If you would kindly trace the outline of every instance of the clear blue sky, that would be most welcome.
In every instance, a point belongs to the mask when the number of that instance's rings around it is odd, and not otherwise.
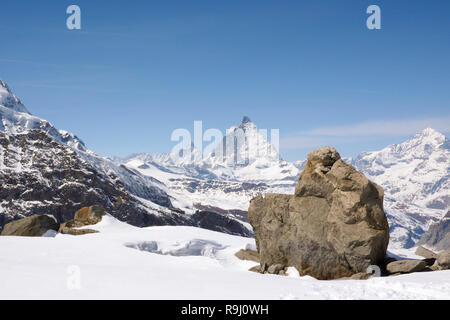
[[[205,128],[225,129],[240,122],[246,114],[261,128],[280,128],[282,156],[289,160],[304,159],[308,150],[325,144],[334,145],[344,156],[352,156],[362,151],[378,149],[392,143],[400,142],[418,130],[430,125],[447,134],[450,130],[450,18],[450,1],[373,0],[311,1],[219,0],[169,1],[106,1],[4,0],[0,6],[0,75],[24,102],[32,113],[50,121],[58,128],[74,132],[99,154],[124,156],[136,152],[160,153],[170,151],[174,144],[170,139],[171,132],[178,127],[193,130],[193,120],[202,120]],[[66,7],[71,4],[80,5],[82,12],[82,31],[69,31],[66,27]],[[371,3],[381,6],[382,30],[366,29],[366,9]]]

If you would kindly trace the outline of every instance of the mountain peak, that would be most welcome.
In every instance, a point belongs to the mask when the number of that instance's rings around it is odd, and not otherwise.
[[[1,78],[0,80],[0,105],[18,112],[29,114],[31,114],[29,112],[18,97],[11,91],[6,83]]]
[[[446,137],[443,134],[432,128],[427,128],[421,131],[421,132],[417,134],[417,136],[428,137],[440,137],[438,138]]]
[[[448,140],[445,135],[431,128],[426,128],[404,143],[405,144],[411,146],[417,146],[425,144],[428,145],[432,145],[438,147],[445,143]]]
[[[252,122],[251,121],[251,120],[248,116],[244,116],[242,122],[240,123],[244,124]]]

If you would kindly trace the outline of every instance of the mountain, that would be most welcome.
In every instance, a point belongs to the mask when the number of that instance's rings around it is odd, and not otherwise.
[[[299,175],[307,161],[302,160],[291,163],[282,159],[277,150],[268,139],[268,133],[260,129],[246,116],[239,125],[228,128],[225,136],[209,153],[203,154],[193,145],[173,153],[157,155],[139,154],[123,159],[110,159],[102,157],[89,150],[81,140],[73,134],[57,129],[47,121],[32,115],[4,82],[0,80],[0,137],[2,142],[0,150],[0,180],[8,182],[0,194],[0,228],[7,221],[35,212],[53,213],[61,220],[80,206],[91,205],[94,200],[104,205],[118,219],[139,226],[161,224],[194,225],[229,233],[248,236],[252,234],[246,214],[250,200],[259,194],[274,193],[293,194]],[[450,142],[444,135],[432,129],[426,129],[405,142],[389,146],[381,150],[362,153],[355,158],[343,159],[385,189],[385,209],[390,224],[391,248],[409,248],[415,245],[432,224],[439,222],[450,207]],[[90,195],[78,201],[69,201],[77,192]],[[49,174],[59,167],[64,173],[64,179]],[[96,179],[96,187],[92,190],[88,188],[94,175]],[[38,190],[46,190],[51,196],[40,196]],[[126,210],[119,199],[127,199]],[[73,170],[66,163],[78,163]],[[71,190],[67,192],[59,191],[70,186]],[[48,187],[57,190],[50,193]]]
[[[398,243],[405,247],[412,247],[432,223],[440,220],[450,207],[450,141],[442,134],[428,127],[410,139],[402,143],[391,145],[379,151],[361,153],[352,163],[357,169],[365,173],[367,177],[382,186],[385,191],[385,208],[389,217],[391,228],[391,241]]]
[[[439,251],[446,250],[450,250],[450,211],[448,211],[446,215],[438,222],[431,225],[430,227],[421,238],[418,243],[418,245],[424,245],[433,249],[434,250]]]
[[[175,198],[185,199],[185,210],[194,209],[206,206],[216,211],[225,210],[246,211],[250,200],[258,194],[271,192],[280,193],[293,193],[300,171],[301,163],[295,165],[286,161],[281,158],[273,145],[267,140],[267,136],[264,131],[260,131],[257,127],[248,117],[245,117],[239,126],[232,126],[214,150],[202,157],[197,156],[201,153],[196,148],[191,148],[193,156],[186,156],[180,159],[172,154],[155,155],[141,154],[124,159],[120,163],[136,170],[144,175],[154,177],[161,181],[177,194]],[[235,141],[236,136],[242,143],[236,143],[227,150],[227,143]],[[184,155],[189,154],[186,149]]]
[[[157,225],[184,225],[199,226],[228,233],[249,236],[253,233],[246,226],[233,217],[205,210],[197,210],[190,212],[185,212],[178,207],[178,200],[171,195],[171,191],[163,183],[152,177],[143,175],[136,170],[102,157],[87,149],[84,143],[76,136],[68,132],[57,129],[48,121],[32,115],[8,87],[4,81],[0,81],[0,180],[2,187],[0,193],[0,231],[5,223],[32,214],[51,214],[60,222],[71,219],[74,212],[82,207],[97,204],[103,205],[112,215],[121,220],[139,227]]]
[[[231,127],[216,149],[198,160],[199,151],[192,148],[194,157],[185,157],[180,161],[173,161],[173,156],[169,154],[151,156],[146,154],[134,155],[120,162],[144,175],[154,177],[163,182],[178,195],[174,197],[185,199],[185,206],[192,208],[207,207],[211,210],[218,211],[224,209],[230,212],[244,212],[248,209],[249,201],[255,196],[261,193],[293,193],[298,177],[306,162],[305,160],[292,163],[283,160],[256,126],[248,117],[244,117],[240,125]],[[450,159],[449,140],[442,134],[432,129],[426,129],[403,143],[389,146],[379,151],[361,153],[355,158],[343,159],[385,189],[385,210],[389,219],[391,236],[390,248],[408,248],[414,246],[431,224],[442,218],[450,204]],[[227,141],[236,135],[241,136],[243,143],[237,145],[230,154],[223,156]],[[242,163],[236,163],[238,156],[247,160]]]

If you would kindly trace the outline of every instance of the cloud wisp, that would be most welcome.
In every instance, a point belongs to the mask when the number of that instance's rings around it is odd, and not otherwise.
[[[415,119],[403,119],[380,121],[371,121],[352,124],[342,126],[326,127],[318,128],[303,132],[296,133],[289,136],[282,137],[280,141],[280,145],[282,149],[295,149],[310,148],[331,143],[349,143],[366,140],[369,138],[413,135],[421,131],[426,128],[432,128],[442,133],[446,133],[450,132],[450,115],[437,118]]]

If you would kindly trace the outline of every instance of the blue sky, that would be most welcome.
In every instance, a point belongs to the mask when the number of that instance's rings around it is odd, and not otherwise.
[[[34,1],[2,1],[0,8],[0,75],[23,101],[32,113],[50,121],[58,128],[74,132],[99,154],[124,156],[136,152],[160,153],[169,151],[176,143],[169,141],[172,130],[179,128],[193,129],[193,120],[202,120],[205,128],[225,129],[240,122],[246,114],[261,128],[280,129],[282,156],[288,160],[304,159],[309,150],[324,145],[333,145],[345,156],[353,156],[362,151],[378,149],[404,140],[420,129],[431,126],[445,133],[450,132],[450,49],[450,1],[375,0],[317,1],[211,0],[183,1],[80,1]],[[80,5],[82,12],[82,31],[69,31],[66,27],[66,8],[71,4]],[[381,7],[382,30],[366,29],[366,8],[373,3]]]

